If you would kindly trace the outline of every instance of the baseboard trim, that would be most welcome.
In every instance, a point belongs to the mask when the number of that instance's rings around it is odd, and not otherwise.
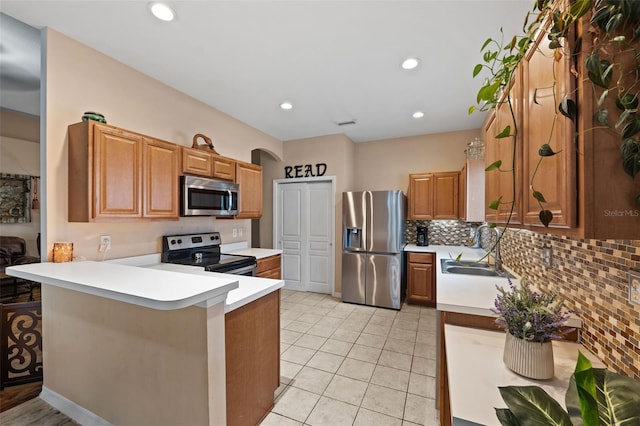
[[[112,424],[88,410],[63,396],[58,393],[43,386],[42,390],[39,397],[48,404],[55,408],[81,425],[104,426],[112,426]]]

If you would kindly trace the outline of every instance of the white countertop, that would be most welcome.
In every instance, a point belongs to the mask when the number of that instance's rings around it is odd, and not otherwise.
[[[236,255],[253,256],[257,258],[255,259],[260,259],[277,255],[281,254],[283,250],[276,249],[254,248],[247,248],[243,249],[230,251],[224,251],[223,253]]]
[[[237,276],[220,274],[214,276],[195,276],[173,271],[160,271],[111,262],[80,261],[80,262],[55,263],[47,262],[8,267],[5,272],[9,275],[93,295],[159,310],[172,310],[200,304],[207,306],[222,302],[226,297],[228,292],[239,287]]]
[[[496,286],[508,288],[509,282],[507,278],[497,277],[475,276],[445,273],[442,272],[441,259],[454,259],[461,254],[461,260],[478,260],[484,257],[486,252],[482,249],[459,246],[447,246],[441,245],[419,246],[408,244],[403,250],[409,252],[428,252],[436,254],[436,286],[437,310],[441,311],[486,316],[496,316],[491,310],[498,292]],[[572,316],[566,324],[571,327],[581,327],[581,319]],[[519,277],[510,279],[515,285],[519,285]]]
[[[195,275],[205,279],[232,279],[236,280],[238,284],[237,288],[231,291],[226,295],[225,306],[225,313],[232,311],[251,302],[284,286],[284,281],[278,280],[237,275],[224,274],[205,271],[203,267],[165,263],[161,263],[161,258],[160,254],[152,254],[118,259],[113,259],[107,262],[133,266],[160,271],[169,271]],[[281,252],[278,250],[264,249],[251,249],[246,248],[233,251],[235,255],[238,251],[251,250],[269,250],[269,252],[276,251]]]
[[[578,343],[553,340],[555,374],[553,379],[543,381],[528,379],[510,371],[504,364],[502,359],[504,346],[505,333],[455,326],[447,324],[445,328],[445,336],[451,409],[452,417],[486,425],[500,425],[495,413],[494,407],[502,408],[506,407],[498,390],[498,386],[529,386],[534,385],[542,388],[565,407],[564,398],[570,377],[574,370],[579,350],[592,361],[594,367],[603,368],[604,366],[597,358]]]
[[[478,260],[485,256],[486,252],[482,249],[472,248],[461,246],[443,246],[439,245],[421,246],[410,244],[404,250],[410,252],[430,252],[436,254],[436,285],[437,309],[441,311],[454,312],[487,316],[495,316],[490,310],[493,306],[497,293],[496,285],[503,287],[508,287],[508,278],[498,277],[474,276],[442,273],[441,259],[454,259],[461,254],[461,260]],[[516,284],[518,279],[512,279]]]
[[[225,302],[225,314],[258,299],[284,286],[284,281],[272,279],[224,274],[205,271],[203,267],[181,265],[166,263],[162,263],[146,267],[145,269],[161,270],[166,271],[174,271],[206,278],[217,279],[222,279],[226,277],[232,277],[238,280],[238,287],[227,294]]]

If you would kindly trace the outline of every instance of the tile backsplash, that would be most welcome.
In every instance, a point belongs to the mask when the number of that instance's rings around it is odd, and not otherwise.
[[[545,292],[556,290],[565,298],[567,307],[577,310],[583,322],[582,337],[584,346],[603,360],[610,370],[640,379],[640,305],[633,304],[628,300],[629,288],[629,270],[640,271],[640,240],[585,240],[539,233],[526,230],[508,230],[501,244],[502,261],[518,274],[527,276],[536,287]],[[543,266],[541,258],[542,249],[546,246],[552,249],[552,267]]]
[[[416,243],[417,226],[427,226],[429,234],[429,243],[435,245],[449,245],[456,246],[467,245],[471,227],[477,228],[480,223],[472,223],[456,220],[445,220],[419,221],[407,220],[405,224],[405,241],[408,243]]]

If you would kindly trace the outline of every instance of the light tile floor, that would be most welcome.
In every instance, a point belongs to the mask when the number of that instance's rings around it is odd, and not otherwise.
[[[276,393],[276,402],[272,412],[262,421],[263,426],[284,425],[338,426],[343,425],[374,426],[393,425],[438,425],[438,413],[435,405],[436,343],[436,313],[434,309],[404,305],[400,311],[344,303],[328,295],[281,290],[281,385]]]

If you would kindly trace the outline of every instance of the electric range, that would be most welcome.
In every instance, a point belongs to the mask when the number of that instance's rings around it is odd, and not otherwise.
[[[161,257],[162,263],[169,263],[202,267],[207,271],[240,275],[255,276],[257,267],[256,257],[250,256],[221,254],[220,249],[221,240],[219,232],[162,236],[163,247]]]

